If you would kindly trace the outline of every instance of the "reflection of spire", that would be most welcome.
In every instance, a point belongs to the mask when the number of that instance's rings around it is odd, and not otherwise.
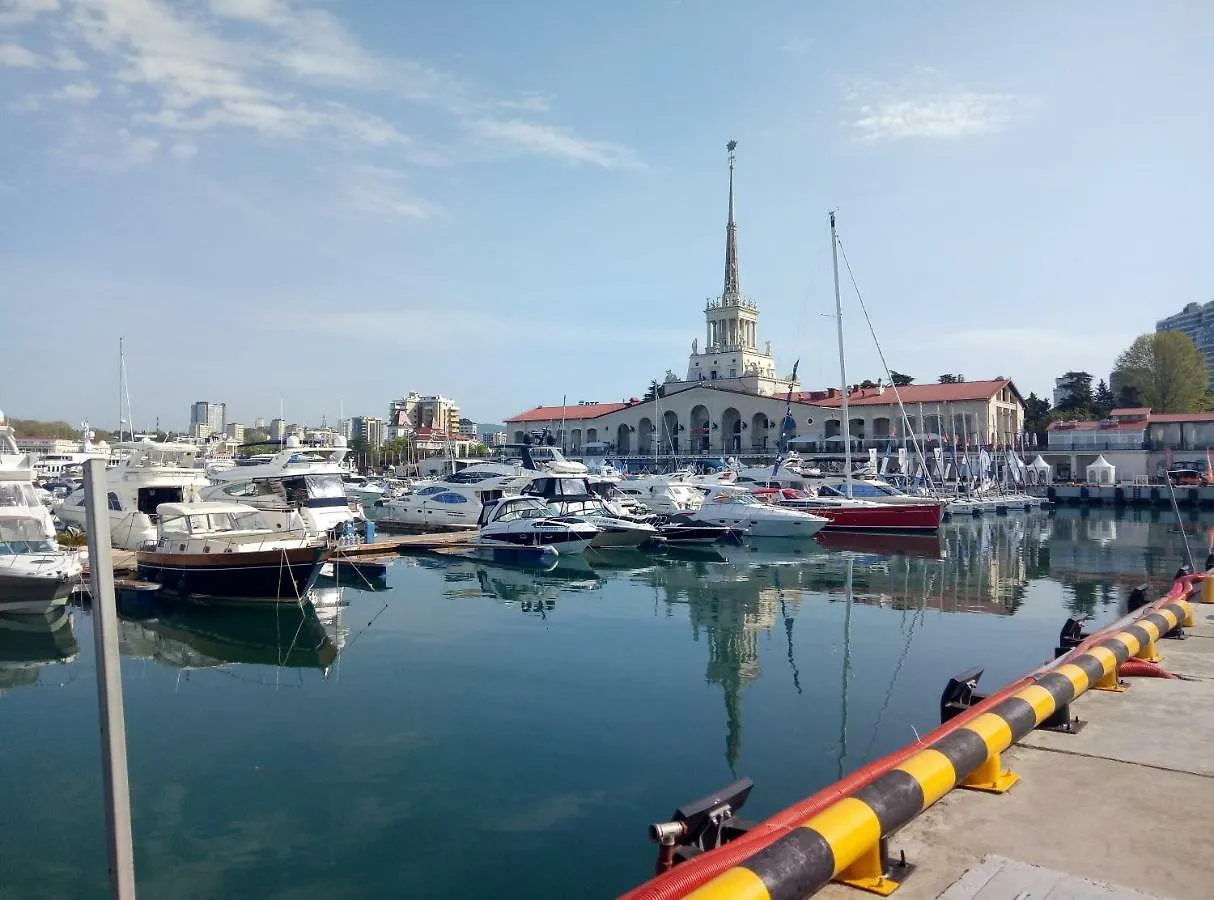
[[[736,141],[731,139],[727,144],[729,164],[729,187],[727,233],[723,302],[728,303],[732,300],[736,302],[740,295],[737,244],[737,229],[734,212],[734,194],[733,177]]]

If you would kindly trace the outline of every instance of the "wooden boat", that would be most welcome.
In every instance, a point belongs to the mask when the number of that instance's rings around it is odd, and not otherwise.
[[[137,551],[138,578],[154,582],[180,594],[263,602],[298,603],[329,552],[325,544],[306,537],[285,535],[266,526],[258,509],[242,504],[219,502],[161,504],[157,509],[158,537],[153,547]]]

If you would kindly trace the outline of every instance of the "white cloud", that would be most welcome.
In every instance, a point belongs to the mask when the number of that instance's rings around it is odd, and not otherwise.
[[[377,166],[364,165],[357,167],[343,174],[345,203],[350,209],[363,213],[421,220],[428,219],[441,211],[438,206],[412,196],[402,188],[407,179],[407,174],[398,170]]]
[[[942,74],[932,68],[920,67],[912,78],[898,85],[868,80],[853,81],[844,91],[844,99],[851,106],[846,124],[859,140],[869,142],[918,138],[925,139],[952,139],[996,133],[1005,129],[1030,105],[1025,98],[1010,92],[980,90],[962,86],[945,84]]]
[[[55,51],[51,62],[51,66],[62,71],[82,71],[88,68],[86,65],[74,51],[66,47],[58,47]]]
[[[56,155],[64,162],[82,168],[100,172],[119,172],[143,166],[155,157],[161,145],[160,141],[147,135],[135,134],[124,128],[117,129],[95,128],[82,119],[73,119],[73,131],[56,151]]]
[[[41,65],[41,59],[35,54],[24,47],[14,43],[0,43],[0,67],[36,68]]]
[[[630,149],[614,144],[585,140],[559,127],[516,119],[508,120],[480,119],[470,123],[470,129],[484,145],[504,155],[527,153],[587,163],[610,169],[623,168],[637,168],[641,165]]]
[[[58,0],[0,0],[0,27],[9,27],[27,24],[43,14],[55,11],[59,8]]]
[[[197,145],[186,142],[178,142],[173,144],[169,151],[170,155],[174,158],[182,161],[192,159],[197,153]]]
[[[50,99],[83,104],[89,103],[101,94],[99,90],[93,83],[87,82],[70,83],[60,88],[48,95]]]
[[[508,99],[495,101],[493,105],[498,108],[529,112],[548,112],[551,107],[551,98],[536,92],[524,92],[518,99]]]

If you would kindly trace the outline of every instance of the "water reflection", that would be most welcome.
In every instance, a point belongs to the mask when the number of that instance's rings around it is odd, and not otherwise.
[[[326,670],[335,662],[349,630],[342,626],[341,611],[345,603],[341,588],[313,588],[302,605],[274,604],[199,604],[157,598],[149,615],[143,609],[138,616],[123,615],[120,608],[120,652],[126,657],[154,660],[165,665],[184,670],[212,668],[235,663],[290,668],[312,668]]]
[[[71,662],[79,655],[79,646],[74,630],[74,618],[70,607],[58,607],[47,615],[0,615],[0,696],[5,690],[38,684],[43,669],[50,664]]]

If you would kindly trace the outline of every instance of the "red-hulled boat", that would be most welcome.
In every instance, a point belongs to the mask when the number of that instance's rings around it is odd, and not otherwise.
[[[829,519],[829,523],[822,530],[876,531],[895,532],[911,531],[920,532],[933,532],[939,529],[944,505],[935,502],[887,504],[842,497],[822,497],[792,488],[759,488],[752,492],[763,501],[804,511]]]

